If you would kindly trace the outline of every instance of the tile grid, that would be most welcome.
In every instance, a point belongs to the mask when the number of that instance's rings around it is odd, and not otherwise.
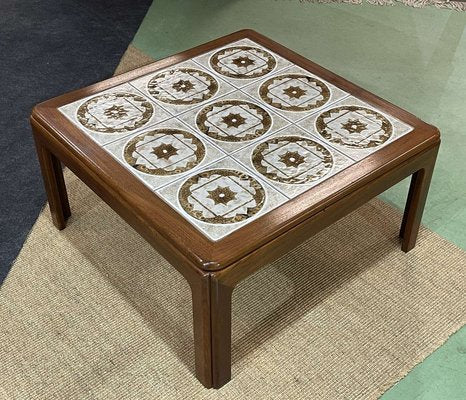
[[[195,106],[188,109],[181,113],[174,113],[169,109],[164,107],[163,103],[152,98],[149,98],[147,94],[133,84],[134,80],[127,83],[135,90],[153,103],[154,103],[168,113],[168,117],[160,121],[151,123],[141,129],[134,131],[132,131],[122,137],[116,138],[111,141],[104,144],[103,147],[105,148],[114,143],[137,135],[143,131],[149,130],[154,127],[170,120],[174,119],[178,121],[188,128],[191,131],[193,131],[193,127],[185,123],[178,118],[179,115],[187,113]],[[212,161],[204,165],[203,168],[215,163],[224,159],[229,156],[207,136],[202,138],[207,141],[216,148],[224,153],[223,157]],[[187,178],[183,175],[173,179],[173,180],[163,184],[155,188],[150,186],[150,187],[155,193],[164,187]],[[140,180],[147,185],[149,184],[132,168],[127,168]],[[117,161],[124,166],[127,167],[119,158],[112,154]],[[202,167],[195,167],[190,171],[194,173]],[[206,68],[197,63],[201,70],[208,72]],[[145,76],[151,76],[155,74],[151,73]],[[177,64],[169,68],[175,68]],[[139,80],[142,77],[138,77]]]
[[[196,60],[192,59],[192,61],[202,70],[206,72],[211,72],[215,74],[216,78],[229,84],[235,87],[235,90],[224,95],[222,98],[227,97],[232,93],[238,91],[253,101],[258,102],[253,96],[243,90],[242,87],[247,87],[255,83],[264,80],[263,78],[258,78],[241,87],[237,87],[234,82],[229,82],[223,77],[215,71],[208,70]],[[162,102],[157,101],[156,104],[165,111],[170,114],[170,116],[160,121],[151,123],[150,125],[144,126],[144,130],[148,129],[154,126],[173,118],[178,120],[192,130],[192,126],[188,125],[186,122],[179,120],[179,116],[190,112],[195,106],[188,109],[180,113],[174,113],[164,107]],[[287,120],[290,124],[295,125],[304,119],[323,110],[319,109],[305,114],[294,122],[285,115],[281,115],[281,117]],[[112,143],[134,135],[137,132],[131,132],[123,137],[117,138],[105,144],[104,147]],[[284,72],[294,65],[288,65],[276,70],[271,71],[270,74],[274,74]],[[216,144],[214,140],[211,140],[208,136],[204,138],[220,150],[225,153],[226,157],[231,155],[223,151],[221,147]],[[148,97],[145,93],[132,83],[134,81],[129,81],[128,84],[143,96]],[[325,108],[329,107],[338,102],[350,96],[348,93],[345,96],[326,104]],[[260,105],[269,111],[276,112],[269,104],[264,102]],[[276,59],[278,55],[267,49]],[[263,139],[272,133],[267,133],[260,138]],[[332,146],[333,149],[341,153],[342,152]],[[306,130],[311,136],[315,136],[312,133]],[[149,98],[152,103],[155,99]],[[149,73],[148,75],[153,75],[153,73]],[[221,48],[214,50],[217,51],[221,49]],[[172,68],[177,65],[170,67]],[[236,150],[240,151],[241,149]]]
[[[253,100],[258,101],[248,93],[244,91],[244,89],[256,83],[261,82],[267,80],[262,77],[256,79],[243,86],[236,86],[234,82],[229,82],[222,76],[215,71],[211,70],[207,71],[216,74],[216,78],[225,81],[230,84],[236,87],[235,89],[248,97]],[[307,113],[303,114],[303,116],[294,121],[288,117],[284,114],[281,114],[281,116],[291,123],[296,124],[311,115],[322,111],[322,109],[320,108]],[[294,66],[292,63],[279,69],[271,71],[268,75],[273,75],[286,72],[286,71]],[[337,103],[350,96],[351,94],[347,93],[342,97],[334,100],[325,104],[325,108],[329,107]],[[274,109],[268,103],[262,102],[261,106],[267,109],[276,112],[278,111]],[[206,70],[206,67],[201,64],[197,61],[193,60],[200,68]],[[317,77],[320,80],[328,85],[332,85],[327,82],[321,78]],[[267,49],[267,50],[276,57],[278,56],[276,54]],[[303,73],[306,73],[312,75],[311,73],[303,69]],[[188,112],[189,110],[185,111]]]
[[[351,99],[351,95],[252,41],[247,41],[246,45],[251,45],[270,53],[275,58],[276,68],[252,79],[232,79],[215,70],[209,62],[215,53],[231,47],[245,45],[244,41],[237,41],[167,68],[135,79],[126,84],[131,90],[150,102],[155,110],[160,109],[166,114],[158,121],[155,117],[147,124],[101,145],[135,176],[148,186],[165,202],[173,208],[211,240],[218,240],[317,185],[358,161],[351,152],[315,132],[315,122],[320,115],[338,105],[345,104]],[[167,173],[168,177],[148,177],[142,171],[130,166],[125,158],[125,149],[130,141],[156,134],[157,126],[168,130],[167,126],[189,132],[187,140],[201,143],[204,153],[203,158],[183,173]],[[259,106],[268,113],[272,121],[267,131],[250,140],[233,142],[226,145],[224,141],[218,141],[200,130],[196,123],[197,115],[208,106],[219,107],[219,102],[242,100]],[[174,69],[188,69],[194,68],[214,78],[217,89],[204,100],[194,101],[186,107],[184,103],[166,104],[148,90],[148,82],[154,77]],[[303,159],[300,153],[292,150],[297,148],[306,155],[305,169],[299,173],[299,163],[295,165],[295,175],[288,176],[287,169],[294,158],[284,161],[279,157],[285,168],[279,167],[263,158],[260,170],[256,170],[255,161],[249,152],[263,146],[272,148],[278,145]],[[309,94],[301,102],[294,102],[290,95],[286,107],[274,107],[263,99],[258,92],[260,87],[273,79],[277,80],[275,88],[293,80],[297,91],[303,86]],[[258,212],[250,216],[248,205],[253,201],[248,198],[255,191],[232,192],[228,190],[229,186],[222,187],[218,182],[236,182],[241,188],[245,178],[218,175],[218,171],[226,166],[244,172],[259,184],[264,192]],[[298,107],[317,99],[310,90],[320,81],[326,85],[329,99],[320,106],[296,113],[291,106]],[[215,198],[215,208],[225,206],[225,213],[220,215],[192,196],[191,189],[197,185],[193,190],[203,195],[205,200]],[[183,186],[189,181],[195,182],[189,189],[187,197],[192,199],[187,210],[180,202]],[[246,217],[241,214],[229,215],[237,209],[230,210],[227,206],[230,202],[239,210],[247,206],[248,213]],[[396,119],[379,111],[353,97],[356,102],[388,118],[392,125]],[[131,157],[135,154],[156,169],[154,164],[135,147]],[[325,154],[331,154],[331,169],[323,172],[321,166],[326,161]],[[267,96],[277,102],[277,92],[272,92],[273,86],[268,85]],[[210,223],[211,218],[229,221],[226,227]],[[276,157],[279,152],[271,149],[260,157]],[[304,174],[304,179],[291,186],[287,183]],[[213,182],[205,178],[216,165]],[[204,89],[192,94],[204,97]],[[282,93],[278,91],[278,101],[283,104]],[[184,147],[192,152],[197,147],[188,145]],[[212,190],[207,190],[215,180],[217,187]],[[309,80],[303,81],[299,75],[310,76]],[[168,81],[169,89],[175,89],[175,84]],[[379,123],[373,118],[368,118],[374,125]],[[188,153],[180,161],[193,157]],[[312,170],[318,174],[308,179]],[[324,91],[317,96],[325,100]],[[397,139],[390,136],[386,144]],[[149,143],[155,143],[157,139],[149,139]],[[206,58],[204,66],[201,57]],[[367,140],[372,134],[360,140]],[[176,156],[179,149],[173,149]],[[172,161],[168,166],[178,164]],[[207,85],[198,79],[208,90]],[[81,105],[87,100],[82,98]],[[246,200],[237,197],[246,196]],[[221,199],[230,196],[227,201]],[[332,121],[325,121],[326,126]],[[200,204],[192,204],[192,200]],[[163,141],[161,146],[167,146]]]
[[[252,168],[245,163],[244,161],[233,158],[246,169],[255,177],[262,182],[266,182],[269,186],[270,185],[265,179],[265,178],[258,173]],[[277,187],[273,188],[278,191],[285,196],[290,200],[297,196],[286,194],[288,193]],[[332,170],[328,173],[329,176],[321,179],[318,183],[321,183],[333,176],[332,172],[334,171],[335,166],[332,166]],[[283,132],[281,131],[286,131],[291,126],[288,126],[276,132],[277,135]],[[267,140],[268,137],[275,135],[272,133],[264,136],[263,141]],[[342,155],[348,157],[340,151],[332,147],[332,149]],[[313,135],[309,135],[312,140],[317,138]],[[235,151],[235,153],[239,153],[242,149]],[[293,124],[290,125],[293,127]],[[340,172],[342,171],[337,171]]]
[[[269,135],[259,142],[263,143],[275,137],[286,137],[297,136],[311,140],[322,145],[324,144],[322,140],[306,132],[301,128],[292,124],[276,132]],[[301,189],[291,192],[287,192],[287,188],[282,188],[276,184],[268,183],[274,187],[274,189],[280,192],[290,200],[307,190],[318,185],[338,172],[341,172],[344,168],[339,168],[335,162],[330,170],[320,179],[308,185],[302,185]],[[245,166],[253,175],[263,181],[267,181],[265,176],[262,176],[253,166],[247,164],[252,160],[244,158],[235,160]],[[349,158],[338,150],[334,151],[332,147],[335,157],[338,153],[340,158]],[[236,152],[237,156],[241,157],[242,155],[241,151]],[[247,146],[251,148],[257,146],[258,143]],[[331,147],[325,143],[325,147],[327,148]],[[352,164],[348,164],[345,168],[349,166]]]
[[[266,179],[242,161],[233,156],[243,150],[245,146],[236,150],[231,154],[226,152],[213,140],[206,135],[206,140],[223,152],[226,158],[232,159],[240,164],[253,176],[260,182],[268,186],[270,186]],[[248,83],[247,85],[236,87],[236,91],[228,93],[220,98],[221,99],[227,97],[232,93],[239,91],[249,99],[254,102],[260,102],[242,89],[249,86],[255,83],[264,81],[264,78],[257,78],[256,80]],[[322,109],[318,109],[311,112],[306,113],[300,118],[295,121],[288,119],[286,115],[279,115],[283,118],[286,119],[291,126],[298,127],[297,123],[310,116],[316,114],[322,111]],[[324,108],[328,108],[350,96],[348,93],[343,97],[332,101],[332,102],[325,104]],[[281,68],[281,69],[270,72],[270,74],[275,74],[284,72],[293,67],[293,65],[289,65]],[[270,112],[277,112],[268,104],[264,102],[260,103],[260,105]],[[254,143],[265,140],[274,133],[269,131],[260,137],[261,138]],[[352,158],[328,143],[325,144],[330,147],[335,151],[347,157]],[[308,130],[304,128],[307,134],[312,138],[320,141],[322,140]],[[295,197],[288,195],[283,191],[275,187],[274,189],[278,191],[290,200]],[[225,80],[222,76],[214,71],[208,70],[208,72],[212,72],[216,74],[217,79]],[[183,113],[174,115],[175,119],[184,114],[188,113],[192,110],[187,110]],[[205,70],[207,69],[195,60],[192,60],[201,68]],[[193,127],[184,121],[180,121],[186,126],[191,129]],[[283,127],[279,131],[275,132],[279,133],[288,127]],[[322,182],[329,178],[323,178],[319,183]],[[235,82],[227,82],[234,86]],[[275,53],[268,51],[276,57]],[[163,188],[161,187],[154,191],[157,191]],[[328,82],[321,80],[325,83],[328,84]],[[211,164],[215,164],[214,160]]]

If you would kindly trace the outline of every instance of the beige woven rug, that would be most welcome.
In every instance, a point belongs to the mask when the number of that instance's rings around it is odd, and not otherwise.
[[[380,201],[374,200],[319,234],[289,254],[240,284],[233,296],[233,380],[218,391],[204,389],[194,377],[191,304],[189,286],[177,272],[107,206],[70,172],[65,171],[73,214],[66,229],[60,232],[53,227],[47,208],[39,217],[0,292],[0,400],[174,399],[375,399],[439,346],[466,322],[466,253],[424,228],[417,247],[407,255],[401,252],[397,238],[400,214]],[[118,71],[150,60],[131,48]]]

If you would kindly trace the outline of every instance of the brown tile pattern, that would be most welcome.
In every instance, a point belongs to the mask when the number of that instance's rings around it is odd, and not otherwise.
[[[367,104],[249,39],[243,39],[165,69],[141,77],[95,96],[61,107],[62,112],[86,134],[96,140],[123,165],[187,220],[212,240],[218,240],[317,185],[412,130],[409,126]]]

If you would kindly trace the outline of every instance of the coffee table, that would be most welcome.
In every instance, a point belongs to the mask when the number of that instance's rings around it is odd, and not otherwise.
[[[254,31],[242,30],[138,69],[39,104],[32,111],[31,122],[53,222],[58,229],[64,229],[70,212],[61,163],[68,167],[137,231],[175,268],[187,279],[192,292],[196,376],[204,386],[218,388],[231,380],[231,301],[233,289],[240,281],[406,177],[412,177],[400,233],[402,251],[414,248],[440,141],[438,130],[405,111],[353,84]]]

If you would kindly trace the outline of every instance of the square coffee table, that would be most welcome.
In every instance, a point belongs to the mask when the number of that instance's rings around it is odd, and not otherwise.
[[[68,167],[137,231],[187,279],[192,290],[196,376],[204,386],[219,388],[231,378],[231,298],[234,287],[243,279],[406,177],[412,178],[400,232],[402,250],[406,252],[414,247],[440,141],[438,130],[405,111],[383,100],[254,31],[243,30],[141,68],[39,104],[32,111],[31,122],[53,222],[58,229],[63,229],[70,212],[61,163]]]

